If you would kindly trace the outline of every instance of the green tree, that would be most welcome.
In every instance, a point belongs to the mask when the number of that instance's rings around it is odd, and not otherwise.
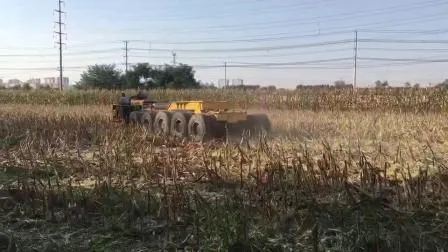
[[[138,64],[134,66],[128,71],[127,76],[128,87],[133,89],[140,88],[150,88],[155,87],[153,82],[141,83],[142,79],[146,80],[151,78],[154,73],[154,69],[147,63],[138,63]]]
[[[337,88],[342,88],[346,86],[346,82],[343,80],[338,80],[334,82],[334,86]]]
[[[123,88],[133,88],[131,89],[141,88],[145,89],[150,88],[172,88],[177,89],[200,88],[200,83],[196,80],[194,75],[195,73],[191,66],[182,64],[175,66],[168,65],[156,67],[154,67],[147,63],[139,63],[133,67],[124,76],[120,71],[115,69],[115,65],[97,65],[89,66],[87,70],[81,75],[81,79],[76,86],[78,88],[98,88],[102,89]]]
[[[378,89],[379,88],[382,86],[382,82],[379,80],[378,79],[375,83],[375,85]]]
[[[171,67],[170,72],[173,76],[173,80],[170,86],[168,87],[177,89],[190,88],[199,88],[199,82],[195,79],[194,75],[195,73],[192,67],[187,65],[182,64],[180,65],[175,67]]]
[[[96,64],[92,66],[88,66],[88,69],[81,74],[81,78],[77,85],[78,88],[91,88],[110,89],[123,88],[125,81],[120,71],[116,69],[114,64],[110,65],[104,64],[106,65],[100,65]]]
[[[136,87],[140,85],[140,79],[142,78],[146,80],[150,79],[145,86],[148,88],[171,88],[175,89],[198,88],[200,87],[200,83],[196,80],[194,75],[195,73],[192,67],[188,65],[182,64],[175,66],[168,65],[153,67],[146,63],[139,63],[128,72],[128,79],[131,87]],[[141,85],[142,88],[144,85]]]
[[[22,87],[22,89],[27,90],[31,90],[32,88],[29,83],[24,83]]]
[[[380,82],[382,81],[378,80],[375,82],[375,86],[378,88],[384,88],[389,86],[389,85],[388,81]]]

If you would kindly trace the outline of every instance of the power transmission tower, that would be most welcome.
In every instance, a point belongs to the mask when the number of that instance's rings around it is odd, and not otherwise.
[[[356,91],[357,81],[357,60],[358,42],[358,32],[359,31],[355,30],[354,51],[354,70],[353,83],[353,87]]]
[[[224,75],[224,86],[227,87],[228,87],[227,78],[227,62],[224,62],[224,71],[225,69],[224,73],[225,77]]]
[[[172,52],[173,60],[173,66],[177,65],[176,64],[176,56],[177,56],[176,52]]]
[[[125,53],[125,72],[127,75],[128,71],[128,50],[129,52],[128,45],[129,41],[123,41],[125,45],[125,49],[124,47]]]
[[[126,85],[130,84],[128,82],[128,64],[129,66],[128,59],[128,52],[129,50],[128,45],[129,41],[123,41],[125,45],[124,49],[125,51],[125,56],[124,54],[125,60],[125,75]],[[120,90],[121,88],[121,83],[120,85]]]
[[[58,20],[59,21],[55,22],[58,26],[58,31],[55,31],[59,38],[58,42],[56,42],[59,46],[59,71],[60,87],[61,92],[63,89],[63,52],[62,46],[66,43],[62,43],[62,35],[66,35],[67,34],[62,32],[62,25],[66,25],[62,21],[62,14],[65,13],[62,9],[62,4],[65,2],[62,0],[58,0],[58,9],[54,9],[56,10],[54,11],[58,13]]]
[[[151,51],[151,43],[149,43],[148,56],[148,63],[150,63]]]

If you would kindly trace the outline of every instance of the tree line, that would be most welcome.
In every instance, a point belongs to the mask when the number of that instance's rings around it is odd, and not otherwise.
[[[81,75],[80,81],[76,83],[75,88],[82,89],[150,89],[156,88],[183,89],[200,88],[202,87],[215,88],[214,86],[203,86],[195,77],[195,72],[191,66],[185,64],[173,65],[153,66],[148,63],[139,63],[129,68],[128,72],[123,72],[117,68],[114,64],[97,64],[89,66]],[[353,88],[353,84],[348,84],[341,80],[337,80],[331,85],[327,84],[317,85],[306,85],[300,84],[296,86],[296,89],[323,88],[335,88],[340,89]],[[262,87],[258,85],[239,85],[237,86],[228,86],[227,88],[235,89],[254,90],[260,89],[272,91],[276,90],[276,86]],[[390,87],[388,81],[382,81],[378,80],[374,83],[376,88],[386,88]],[[448,88],[448,78],[446,80],[433,86],[437,88]],[[417,83],[412,86],[409,82],[405,82],[404,87],[408,88],[412,87],[419,88],[420,84]]]
[[[195,77],[195,72],[191,66],[183,64],[172,66],[174,65],[153,66],[147,63],[138,63],[130,68],[126,73],[120,70],[113,64],[97,64],[88,66],[88,69],[81,74],[80,81],[76,83],[75,87],[79,89],[88,89],[92,88],[99,89],[138,89],[167,88],[174,89],[199,88],[200,84]]]

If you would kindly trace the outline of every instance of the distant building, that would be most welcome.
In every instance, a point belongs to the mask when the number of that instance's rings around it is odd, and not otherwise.
[[[244,85],[244,80],[240,79],[231,79],[233,80],[227,79],[228,80],[223,79],[219,79],[218,81],[218,85],[221,87],[229,86],[230,85],[235,86],[239,86]]]
[[[244,80],[240,79],[232,79],[232,85],[237,86],[245,85],[244,84]]]
[[[4,82],[3,84],[3,79],[0,79],[0,87],[5,87]]]
[[[27,82],[30,86],[32,88],[36,89],[41,87],[41,79],[37,78],[33,78],[27,81]]]
[[[220,87],[224,87],[229,85],[230,80],[228,79],[219,79],[218,82],[218,86]]]
[[[10,79],[9,81],[8,79],[7,88],[12,88],[18,86],[19,86],[23,83],[18,79]]]
[[[46,77],[48,78],[44,78],[43,86],[49,86],[50,88],[59,89],[61,85],[60,77]],[[69,87],[69,78],[67,77],[63,77],[62,82],[62,88],[64,89],[68,89]]]

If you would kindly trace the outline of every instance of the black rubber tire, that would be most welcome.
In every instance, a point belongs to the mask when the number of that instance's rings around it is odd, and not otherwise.
[[[225,136],[225,124],[217,121],[215,117],[211,116],[195,114],[190,119],[188,125],[188,136],[191,141],[197,142],[208,141],[208,140],[221,138]]]
[[[165,136],[169,135],[170,131],[171,113],[163,111],[158,111],[154,119],[153,125],[153,129],[154,133],[159,134]]]
[[[247,115],[246,129],[257,132],[261,132],[270,133],[272,130],[272,125],[268,116],[264,114],[249,114],[251,115]]]
[[[149,111],[144,111],[142,115],[141,122],[143,126],[151,132],[153,132],[153,128],[154,114]]]
[[[191,117],[191,113],[182,112],[178,111],[179,112],[174,112],[171,118],[170,129],[170,133],[171,135],[176,137],[183,138],[188,136],[188,123]]]
[[[188,125],[188,136],[190,140],[196,142],[200,142],[206,140],[210,137],[210,133],[208,129],[207,131],[206,123],[203,115],[193,115],[190,119]]]
[[[137,114],[137,121],[140,125],[142,122],[143,111],[138,111]]]
[[[129,119],[130,123],[135,124],[139,124],[141,123],[141,119],[143,114],[143,112],[139,111],[132,111],[129,116]]]
[[[214,120],[213,119],[214,129],[214,138],[217,139],[225,140],[225,139],[227,135],[227,131],[226,126],[227,128],[226,122],[222,122]]]

